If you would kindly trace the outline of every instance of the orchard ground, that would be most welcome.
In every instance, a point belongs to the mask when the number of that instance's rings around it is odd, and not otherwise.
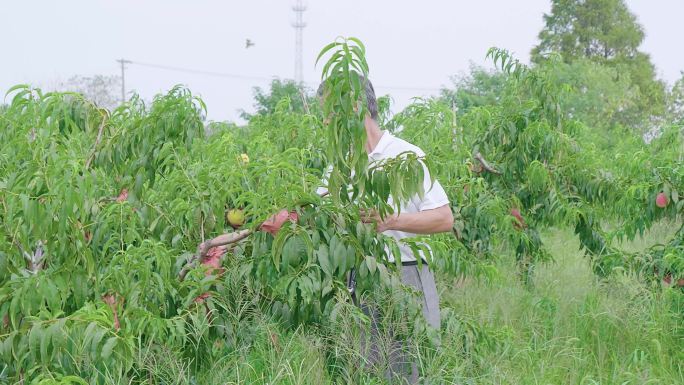
[[[674,287],[655,291],[633,274],[616,274],[606,280],[600,280],[593,274],[588,259],[579,251],[577,238],[568,229],[552,229],[542,234],[555,260],[538,268],[532,289],[525,287],[516,276],[516,269],[510,257],[498,264],[499,275],[490,280],[457,280],[440,276],[438,284],[443,312],[442,345],[437,352],[426,352],[418,358],[427,383],[481,384],[684,384],[683,323],[681,316],[684,306]],[[255,315],[256,323],[239,323],[237,333],[254,335],[254,343],[244,345],[233,354],[214,363],[201,382],[207,384],[332,384],[322,346],[333,344],[342,348],[345,341],[323,341],[317,331],[302,328],[288,333],[262,315]],[[169,383],[191,383],[190,374],[180,362],[170,362],[158,356],[145,357],[150,368]],[[675,225],[662,221],[641,239],[621,245],[627,250],[636,251],[670,240]],[[377,384],[378,379],[368,377],[366,384]]]

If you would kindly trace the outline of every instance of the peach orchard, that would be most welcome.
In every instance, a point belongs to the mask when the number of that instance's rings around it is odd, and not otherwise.
[[[668,127],[648,145],[635,135],[609,152],[598,151],[588,139],[592,130],[560,110],[560,101],[569,90],[550,82],[543,67],[528,68],[503,50],[491,49],[488,57],[508,77],[498,105],[474,108],[461,115],[438,99],[420,99],[390,118],[385,98],[381,125],[427,151],[425,159],[409,154],[369,169],[362,120],[365,110],[359,75],[370,75],[363,44],[355,39],[340,39],[326,46],[319,57],[322,79],[331,93],[322,104],[306,102],[306,112],[293,111],[288,98],[281,100],[273,114],[255,116],[244,126],[214,123],[211,135],[205,134],[205,104],[180,86],[146,104],[136,97],[111,112],[100,108],[75,93],[46,93],[23,84],[10,89],[0,113],[0,351],[2,375],[14,381],[51,379],[65,383],[103,383],[104,373],[124,383],[143,383],[149,374],[139,359],[142,350],[179,352],[194,373],[207,370],[206,364],[230,351],[241,336],[233,326],[237,292],[255,293],[254,302],[287,327],[324,324],[353,313],[345,275],[355,268],[361,293],[383,288],[394,292],[405,315],[421,311],[401,287],[386,251],[398,248],[396,242],[359,223],[359,209],[372,208],[386,216],[393,211],[386,198],[404,199],[420,193],[424,163],[446,188],[456,220],[452,233],[408,241],[416,252],[426,241],[435,253],[429,263],[442,274],[486,279],[495,273],[501,249],[513,250],[521,279],[530,286],[535,267],[552,260],[539,232],[550,227],[572,227],[599,277],[621,268],[637,274],[657,291],[663,285],[684,283],[684,228],[668,243],[634,254],[619,249],[618,240],[632,239],[663,219],[680,223],[684,205],[683,135],[681,127]],[[236,235],[225,247],[197,255],[197,244],[226,231]],[[264,231],[263,222],[282,209],[289,217],[278,232]],[[334,167],[328,182],[331,193],[327,198],[314,194],[328,165]],[[427,330],[418,316],[410,328],[418,334]]]

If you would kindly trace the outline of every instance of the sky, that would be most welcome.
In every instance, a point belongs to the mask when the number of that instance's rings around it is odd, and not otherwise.
[[[267,87],[272,78],[292,78],[294,74],[295,33],[292,27],[294,0],[62,0],[0,0],[0,30],[4,54],[0,62],[0,94],[16,84],[26,83],[48,90],[75,75],[120,75],[120,66],[115,59],[124,58],[134,62],[126,66],[126,93],[138,92],[145,101],[177,84],[183,84],[207,103],[209,120],[231,120],[239,122],[239,109],[252,110],[253,86]],[[413,0],[305,0],[303,51],[303,79],[313,87],[320,78],[320,68],[313,65],[321,48],[339,36],[359,37],[366,46],[371,78],[379,95],[390,94],[395,101],[393,111],[399,111],[413,98],[437,93],[439,88],[450,85],[452,76],[466,73],[471,65],[488,65],[484,55],[491,46],[508,49],[525,63],[543,25],[543,14],[550,11],[550,0]],[[679,78],[684,67],[684,50],[676,49],[684,32],[684,0],[626,0],[647,33],[641,49],[651,55],[660,77],[671,84]],[[232,77],[180,72],[140,65],[136,62],[240,76]],[[245,39],[249,39],[256,45],[245,49]]]

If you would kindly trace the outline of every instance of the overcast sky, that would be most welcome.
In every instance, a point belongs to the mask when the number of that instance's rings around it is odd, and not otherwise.
[[[48,89],[74,75],[119,74],[118,58],[147,63],[240,75],[251,78],[232,78],[184,73],[129,64],[126,73],[127,90],[136,92],[146,99],[177,84],[184,84],[205,100],[212,120],[237,120],[240,107],[251,111],[253,86],[265,86],[272,77],[293,78],[294,68],[293,0],[212,1],[208,0],[0,0],[0,29],[4,54],[0,63],[0,89],[3,93],[14,84],[27,83]],[[371,78],[379,94],[391,94],[395,100],[395,110],[404,106],[414,96],[428,95],[441,86],[450,84],[449,77],[467,71],[470,63],[485,64],[484,57],[488,48],[494,46],[509,49],[525,62],[543,24],[543,14],[550,11],[550,0],[420,0],[348,0],[340,1],[308,0],[304,16],[307,26],[304,31],[304,79],[313,84],[321,77],[313,62],[319,50],[340,35],[359,37],[366,44]],[[684,0],[626,0],[647,32],[642,49],[651,55],[661,78],[673,83],[684,68],[684,51],[680,48],[684,30]],[[245,49],[245,38],[251,39],[256,45]]]

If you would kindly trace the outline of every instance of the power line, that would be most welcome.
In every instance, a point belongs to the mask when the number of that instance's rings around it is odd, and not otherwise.
[[[129,63],[134,64],[140,66],[160,69],[179,72],[191,73],[201,75],[217,77],[232,78],[248,80],[258,80],[262,81],[264,80],[269,81],[273,79],[264,77],[234,74],[211,71],[187,68],[172,66],[157,64],[147,63],[135,61],[129,61]]]
[[[126,60],[125,63],[146,67],[178,72],[189,73],[199,75],[226,78],[263,81],[272,81],[276,76],[272,77],[254,76],[228,73],[182,67],[134,61]],[[415,91],[422,91],[439,92],[442,88],[430,87],[404,86],[394,86],[390,85],[374,84],[374,88],[382,88],[392,90]],[[315,87],[319,84],[315,82],[304,81],[303,83]]]
[[[425,87],[403,86],[387,86],[379,84],[378,85],[374,84],[373,83],[374,88],[382,88],[398,90],[413,91],[432,91],[437,92],[441,91],[442,88],[429,87]]]

